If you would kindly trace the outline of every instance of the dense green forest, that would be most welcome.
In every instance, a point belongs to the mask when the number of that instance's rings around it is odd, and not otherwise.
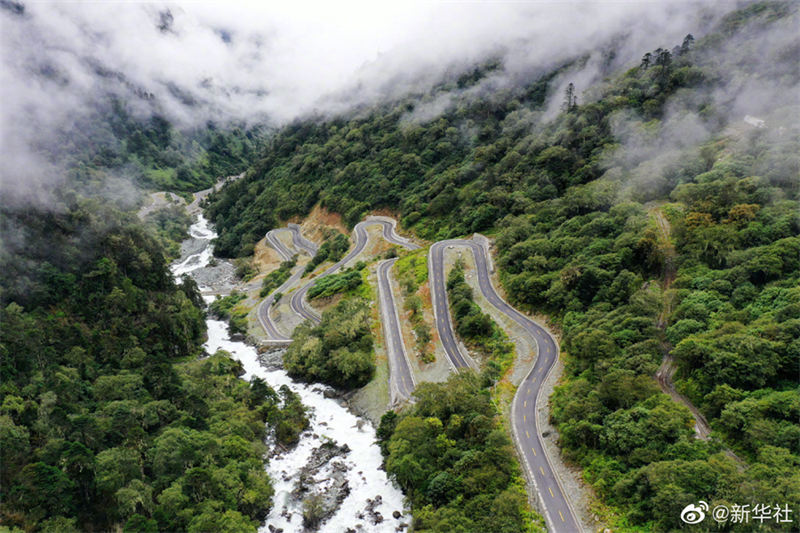
[[[423,383],[414,392],[414,405],[400,414],[390,411],[383,416],[378,431],[381,447],[386,457],[386,469],[398,482],[411,502],[414,515],[415,531],[448,532],[476,532],[480,531],[507,532],[534,531],[535,523],[528,507],[524,484],[511,442],[499,421],[499,414],[488,389],[483,387],[478,376],[470,371],[451,376],[446,383]]]
[[[763,530],[796,531],[800,506],[800,141],[797,95],[787,90],[800,84],[797,39],[800,5],[781,1],[744,3],[704,34],[663,45],[588,88],[565,83],[599,56],[612,65],[615,46],[522,75],[508,76],[501,59],[489,60],[426,90],[342,115],[298,119],[280,130],[209,122],[181,130],[149,95],[130,101],[100,93],[80,119],[47,133],[33,149],[66,178],[36,205],[23,205],[25,195],[0,206],[0,522],[13,531],[255,531],[270,509],[273,488],[264,468],[267,437],[291,447],[308,424],[307,410],[286,386],[276,392],[261,380],[243,381],[244,368],[224,352],[204,355],[204,303],[192,279],[175,282],[167,268],[189,220],[175,208],[154,212],[144,224],[127,211],[141,200],[136,187],[189,193],[246,170],[245,177],[208,196],[207,213],[219,233],[214,253],[239,258],[237,272],[246,278],[257,274],[247,257],[265,232],[322,204],[352,227],[372,210],[395,212],[405,229],[429,241],[484,232],[493,239],[500,281],[509,301],[520,309],[548,315],[560,335],[564,374],[550,401],[563,453],[600,498],[600,520],[619,531],[680,530],[680,510],[692,503],[788,506],[793,522],[760,524]],[[384,415],[378,433],[388,472],[400,483],[411,503],[417,531],[518,531],[538,528],[491,386],[514,355],[506,336],[479,307],[459,267],[447,279],[458,334],[486,359],[483,374],[459,373],[445,383],[420,385],[406,409]],[[309,297],[345,296],[316,325],[299,325],[283,361],[291,376],[351,390],[366,384],[376,375],[365,268],[359,267],[317,281]],[[430,331],[422,317],[421,286],[428,276],[424,250],[399,258],[396,269],[422,361],[433,360]],[[674,363],[674,386],[707,418],[712,430],[708,440],[695,437],[692,412],[663,393],[653,375]],[[331,231],[305,273],[341,258],[351,245],[345,234]],[[212,312],[229,319],[232,332],[247,330],[242,294],[212,303]],[[272,290],[288,277],[293,263],[287,261],[263,283]],[[57,76],[53,67],[31,64],[44,78]],[[750,524],[726,524],[725,531],[750,531]],[[22,16],[24,5],[1,5]]]
[[[297,121],[277,133],[245,178],[212,196],[208,211],[220,234],[217,251],[224,255],[247,255],[263,233],[289,217],[305,214],[317,203],[342,214],[351,226],[371,209],[390,208],[400,213],[402,224],[430,241],[482,231],[494,236],[501,281],[510,300],[520,308],[548,314],[561,330],[565,375],[551,402],[565,457],[583,468],[584,476],[608,507],[614,526],[665,530],[680,527],[680,509],[692,502],[786,505],[800,509],[800,396],[797,380],[800,357],[800,237],[800,146],[795,99],[776,100],[764,128],[746,125],[734,101],[720,97],[740,77],[791,88],[800,82],[792,47],[765,51],[759,38],[798,26],[798,4],[782,2],[754,3],[723,18],[709,34],[643,53],[642,63],[585,90],[577,104],[570,92],[556,118],[540,122],[544,103],[554,96],[552,83],[570,64],[520,86],[475,99],[465,90],[503,66],[491,62],[426,94],[415,94],[349,118]],[[704,414],[714,430],[709,441],[695,439],[690,411],[661,392],[653,376],[668,353],[677,363],[676,385]],[[449,92],[455,104],[427,123],[413,120],[412,110]],[[403,482],[419,510],[428,481],[418,477]],[[468,303],[459,304],[468,325],[482,328],[480,317]],[[790,530],[793,524],[770,524],[772,528]]]
[[[181,132],[159,114],[146,118],[133,115],[124,101],[109,96],[86,116],[56,132],[57,141],[39,147],[65,177],[62,189],[53,193],[46,206],[4,204],[0,210],[0,269],[0,358],[0,483],[3,487],[0,522],[15,531],[200,531],[223,530],[254,531],[269,511],[272,488],[264,469],[265,439],[271,431],[279,443],[290,446],[308,423],[300,400],[288,390],[275,391],[257,380],[250,384],[240,379],[244,369],[223,352],[201,360],[205,335],[204,304],[193,280],[186,278],[176,286],[165,260],[176,256],[191,219],[178,206],[154,211],[142,222],[129,211],[139,194],[113,180],[124,177],[143,187],[187,191],[208,187],[220,177],[242,172],[259,145],[262,131],[206,126]]]
[[[314,327],[307,321],[297,327],[292,334],[292,342],[283,358],[284,366],[290,376],[307,381],[317,381],[347,390],[360,387],[369,382],[375,371],[373,340],[370,329],[370,311],[368,302],[362,298],[355,296],[341,301],[333,308],[322,313],[322,322]]]
[[[205,331],[202,300],[192,279],[175,286],[156,237],[143,229],[135,218],[98,201],[73,197],[61,213],[3,209],[3,236],[18,236],[19,242],[6,242],[0,260],[3,271],[0,342],[1,362],[0,439],[3,443],[1,478],[4,495],[0,509],[3,525],[31,530],[68,532],[89,530],[170,531],[255,530],[269,510],[272,487],[264,469],[264,439],[274,427],[278,441],[290,444],[307,424],[302,406],[289,390],[274,391],[258,379],[249,384],[239,378],[245,371],[224,352],[198,360]]]

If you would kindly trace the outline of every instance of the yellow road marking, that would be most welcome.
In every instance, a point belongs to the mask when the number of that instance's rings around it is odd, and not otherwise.
[[[562,521],[563,523],[565,520],[564,518],[563,515],[559,509],[559,514]]]
[[[535,382],[536,381],[536,377],[534,376],[532,380],[532,382]]]
[[[524,403],[524,407],[528,406],[527,405],[527,400],[525,400]]]
[[[543,468],[543,467],[540,466],[540,471],[542,475],[545,475]]]
[[[554,498],[554,495],[552,489],[553,488],[548,487],[549,492],[552,498],[553,496]]]
[[[525,423],[526,419],[526,415],[523,415],[523,420]]]
[[[532,449],[534,456],[537,456],[537,454],[535,450],[535,449],[532,448]]]
[[[531,390],[529,386],[527,389],[527,394],[530,394]]]
[[[529,438],[530,438],[529,432],[526,430],[526,437]]]

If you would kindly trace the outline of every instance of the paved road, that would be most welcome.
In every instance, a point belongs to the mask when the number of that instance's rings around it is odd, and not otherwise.
[[[439,336],[451,365],[455,370],[472,367],[470,359],[461,350],[455,337],[453,323],[449,312],[446,288],[446,279],[444,273],[444,249],[449,246],[461,245],[468,241],[451,240],[435,242],[430,248],[428,262],[430,287],[436,325]]]
[[[539,354],[532,369],[519,386],[512,404],[512,425],[515,441],[523,460],[524,467],[538,494],[550,531],[574,533],[582,530],[557,477],[544,450],[537,418],[537,408],[541,403],[541,386],[558,357],[558,346],[549,333],[505,302],[497,293],[491,283],[487,264],[488,250],[476,242],[469,240],[448,240],[435,243],[430,249],[429,270],[437,328],[446,352],[453,366],[458,369],[468,366],[467,361],[456,343],[449,312],[445,285],[443,252],[447,246],[459,246],[471,249],[475,258],[480,290],[491,305],[520,325],[527,335],[537,343]]]
[[[397,309],[393,297],[389,278],[390,270],[396,259],[381,262],[378,269],[379,301],[382,320],[390,364],[390,386],[393,403],[407,399],[411,396],[416,385],[409,362],[401,331]],[[306,303],[306,295],[311,286],[320,278],[333,273],[340,269],[362,252],[368,241],[367,226],[378,224],[383,228],[383,236],[387,241],[409,249],[419,249],[417,245],[399,236],[395,230],[396,222],[386,217],[373,217],[356,225],[354,229],[355,245],[344,258],[327,269],[321,274],[293,293],[290,303],[292,310],[304,319],[318,323],[322,317]],[[257,312],[258,319],[265,331],[269,342],[277,344],[288,344],[292,339],[280,332],[269,315],[276,293],[283,293],[301,279],[304,269],[298,265],[290,278],[268,296],[260,302]],[[287,229],[293,232],[293,246],[312,255],[316,254],[317,246],[302,237],[299,226],[291,223]],[[266,236],[268,244],[275,248],[282,257],[290,256],[291,251],[276,237],[275,232],[284,230],[271,230]]]
[[[404,237],[399,236],[396,232],[396,220],[390,217],[380,216],[369,216],[364,223],[367,224],[373,224],[378,223],[382,225],[383,229],[383,238],[389,242],[393,243],[411,250],[419,249],[420,247]]]
[[[265,237],[266,243],[278,253],[282,261],[290,261],[295,254],[296,253],[283,243],[276,235],[280,232],[288,231],[285,227],[268,231]]]
[[[409,399],[416,385],[411,368],[401,330],[397,308],[395,304],[390,281],[390,271],[397,259],[383,260],[379,265],[377,274],[378,280],[378,290],[381,319],[387,352],[389,356],[390,370],[390,384],[392,404]]]
[[[292,275],[280,286],[259,303],[256,315],[267,336],[267,341],[276,344],[287,344],[291,342],[291,338],[280,332],[277,328],[270,315],[270,310],[275,300],[276,293],[283,293],[302,277],[303,270],[303,266],[296,266]],[[267,244],[274,248],[284,261],[290,260],[294,254],[276,235],[278,231],[286,231],[285,227],[280,229],[270,230],[265,236]],[[299,226],[298,229],[288,228],[292,232],[294,241],[294,235],[299,232]]]
[[[315,256],[318,250],[318,246],[316,244],[302,236],[301,228],[298,224],[290,223],[287,226],[288,230],[292,232],[293,245],[299,250],[306,252],[311,257]]]
[[[355,245],[344,258],[307,283],[302,287],[293,293],[290,304],[294,312],[301,316],[304,320],[309,320],[316,324],[320,322],[321,316],[307,304],[306,297],[308,290],[320,279],[339,270],[362,252],[368,242],[367,226],[378,224],[383,225],[383,235],[386,240],[394,244],[414,249],[419,247],[396,234],[394,221],[380,217],[375,217],[358,223],[354,229]]]
[[[279,344],[290,343],[291,338],[280,332],[277,328],[270,315],[270,310],[275,300],[275,294],[284,292],[301,278],[304,270],[302,266],[296,266],[294,272],[286,281],[258,304],[257,315],[259,321],[266,333],[268,342]],[[277,237],[277,232],[288,231],[292,233],[293,244],[297,249],[305,252],[312,256],[316,254],[318,247],[312,242],[302,236],[300,226],[296,224],[289,224],[287,228],[282,228],[271,230],[266,234],[266,242],[275,249],[284,261],[290,260],[294,256],[294,252],[290,249]]]
[[[278,330],[270,315],[270,310],[275,300],[276,293],[284,293],[291,285],[295,283],[302,277],[303,271],[303,266],[297,266],[294,273],[279,287],[260,302],[257,311],[257,316],[259,321],[266,333],[268,342],[278,344],[287,344],[291,342],[291,338],[285,335]]]

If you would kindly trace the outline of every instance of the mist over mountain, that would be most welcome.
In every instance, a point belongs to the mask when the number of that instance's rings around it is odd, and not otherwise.
[[[0,12],[2,27],[2,186],[7,195],[40,196],[58,180],[63,158],[51,148],[64,145],[64,137],[91,132],[111,97],[121,100],[132,118],[146,120],[155,115],[165,117],[178,131],[201,127],[207,123],[276,126],[304,116],[327,116],[346,113],[414,92],[423,93],[435,85],[454,80],[475,65],[492,59],[501,67],[466,94],[478,98],[522,85],[561,64],[571,63],[550,92],[556,96],[572,80],[581,92],[615,69],[635,61],[641,50],[679,41],[687,32],[701,33],[731,5],[654,3],[526,4],[450,4],[416,3],[399,5],[301,3],[291,6],[230,4],[225,10],[211,4],[173,4],[31,3],[5,2]],[[463,94],[456,89],[420,106],[414,116],[432,118]],[[96,145],[108,136],[102,133],[79,143]],[[555,96],[545,117],[552,117],[560,104]]]
[[[290,344],[283,361],[289,377],[337,387],[354,409],[372,414],[385,471],[402,490],[409,507],[394,517],[376,515],[377,497],[351,519],[429,532],[558,531],[556,503],[590,531],[681,531],[704,508],[768,505],[771,518],[757,526],[766,531],[794,532],[800,512],[800,288],[800,3],[794,1],[680,2],[461,2],[71,3],[0,0],[0,482],[0,524],[20,531],[258,531],[276,512],[291,520],[267,463],[305,439],[313,415],[290,388],[274,390],[261,379],[243,382],[243,365],[225,351],[209,356],[202,347],[210,324],[198,283],[208,296],[235,289],[208,307],[249,342]],[[509,305],[553,332],[526,344],[493,307],[460,247],[471,238],[487,245],[492,281]],[[295,489],[296,528],[317,529],[330,514],[330,498]],[[412,402],[395,399],[390,346],[406,343]],[[449,313],[456,344],[467,350],[476,370],[455,371],[440,328]],[[407,240],[388,239],[361,238],[369,216],[391,217]],[[174,279],[168,263],[181,255],[181,263],[211,270],[206,277]],[[560,463],[551,476],[520,459],[535,451]],[[383,322],[394,316],[401,340],[388,344]],[[721,530],[746,533],[754,523],[727,521]],[[383,309],[385,285],[394,293],[395,311]],[[443,251],[439,286],[433,250]],[[530,421],[541,408],[547,429]],[[205,190],[233,175],[219,190]]]

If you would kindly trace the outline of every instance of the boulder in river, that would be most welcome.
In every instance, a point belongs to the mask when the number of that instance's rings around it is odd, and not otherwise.
[[[295,487],[292,493],[295,498],[303,500],[303,525],[310,530],[316,530],[338,510],[344,500],[351,492],[347,478],[348,467],[339,459],[349,454],[350,450],[346,444],[341,446],[329,440],[313,450],[311,456],[305,466],[300,469]]]

